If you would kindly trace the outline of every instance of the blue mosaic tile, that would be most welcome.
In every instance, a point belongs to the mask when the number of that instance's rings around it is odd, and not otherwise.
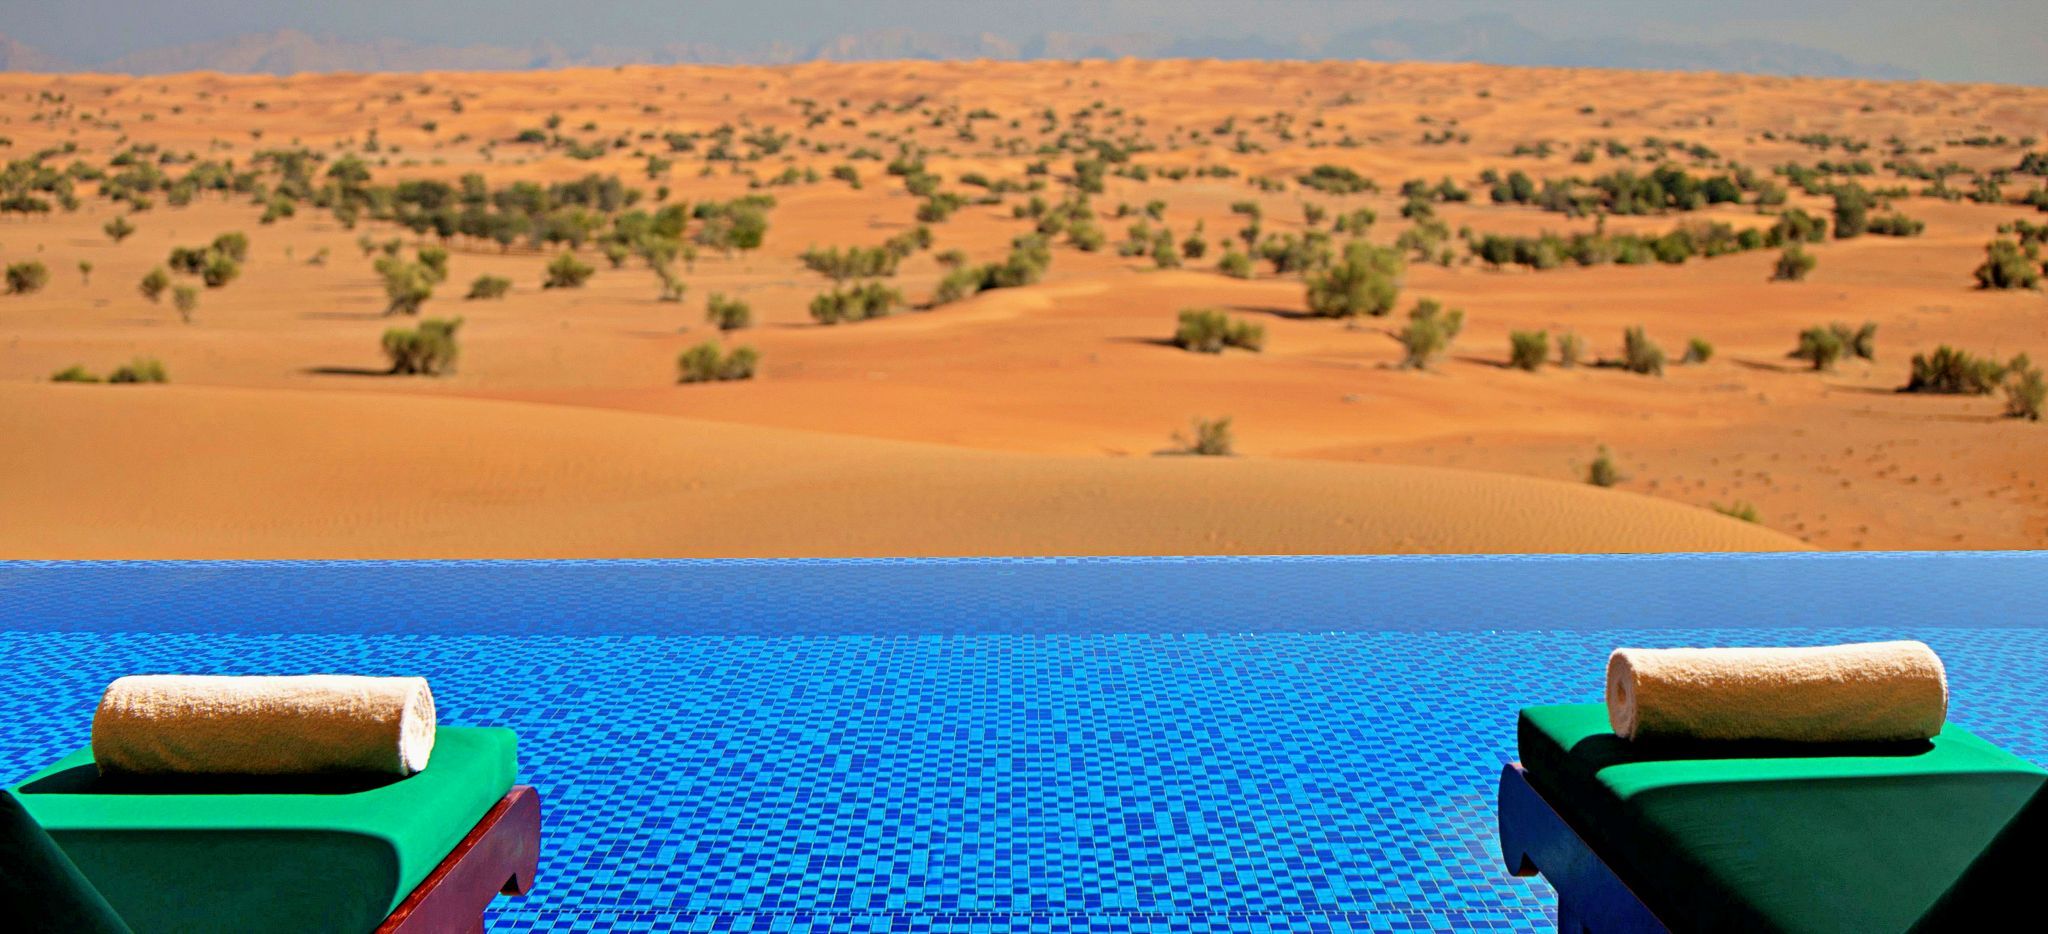
[[[146,671],[420,673],[432,679],[443,723],[510,726],[520,734],[520,777],[544,793],[544,848],[537,887],[524,899],[500,899],[487,917],[492,931],[703,932],[1401,932],[1554,930],[1550,891],[1539,881],[1510,878],[1500,867],[1493,820],[1493,782],[1514,751],[1514,711],[1524,704],[1597,700],[1606,653],[1615,645],[1802,644],[1907,637],[1926,639],[1949,663],[1954,719],[2029,760],[2048,763],[2048,629],[1766,626],[1472,630],[1034,631],[681,635],[366,631],[75,631],[10,625],[0,609],[0,773],[17,777],[84,743],[99,688],[117,675]]]

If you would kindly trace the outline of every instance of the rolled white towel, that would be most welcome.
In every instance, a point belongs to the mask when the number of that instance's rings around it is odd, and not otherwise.
[[[286,676],[204,676],[146,675],[121,677],[108,686],[94,715],[92,752],[102,774],[290,775],[347,772],[410,775],[426,768],[434,745],[436,717],[432,695],[425,678],[334,675]]]
[[[1931,738],[1939,733],[1945,720],[1948,697],[1944,665],[1930,648],[1917,640],[1814,647],[1744,648],[1614,649],[1607,671],[1607,703],[1613,732],[1624,739],[1671,738],[1813,742],[1895,741]]]

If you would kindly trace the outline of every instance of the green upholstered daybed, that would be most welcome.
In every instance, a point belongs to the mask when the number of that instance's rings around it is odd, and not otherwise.
[[[442,727],[428,768],[404,779],[311,779],[281,786],[276,778],[259,785],[126,785],[100,778],[88,748],[66,757],[12,788],[13,797],[94,891],[78,895],[88,905],[95,894],[133,932],[344,932],[474,930],[492,894],[525,891],[532,878],[538,846],[539,803],[531,788],[514,787],[516,740],[508,729]]]
[[[1929,742],[1823,747],[1750,744],[1703,746],[1624,742],[1612,733],[1604,704],[1526,707],[1517,724],[1520,762],[1503,770],[1499,824],[1508,867],[1519,875],[1545,874],[1559,892],[1560,931],[1649,930],[1856,932],[1969,929],[2034,897],[2018,880],[2048,867],[2041,854],[2048,773],[1951,723]]]

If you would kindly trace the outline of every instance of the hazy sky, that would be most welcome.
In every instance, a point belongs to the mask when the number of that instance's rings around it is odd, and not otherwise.
[[[1552,36],[1621,36],[1688,41],[1771,39],[1823,49],[1865,62],[1903,66],[1930,78],[2048,84],[2048,5],[2038,0],[1861,0],[1855,3],[1802,0],[1539,0],[1535,2],[1461,2],[1457,0],[1093,0],[746,0],[740,3],[675,0],[277,0],[0,0],[0,33],[76,62],[102,61],[144,48],[288,28],[349,39],[393,37],[438,44],[528,46],[544,40],[576,52],[595,44],[634,47],[697,41],[747,49],[778,41],[804,45],[833,35],[889,26],[964,35],[988,32],[1016,40],[1049,31],[1088,33],[1145,32],[1184,37],[1298,37],[1342,30],[1389,19],[1453,19],[1483,12],[1510,12],[1526,25]]]

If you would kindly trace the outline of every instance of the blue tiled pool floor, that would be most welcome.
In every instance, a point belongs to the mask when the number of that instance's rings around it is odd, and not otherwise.
[[[493,931],[1531,931],[1552,929],[1547,888],[1503,874],[1495,850],[1491,793],[1499,766],[1513,756],[1513,710],[1526,703],[1597,700],[1605,653],[1616,644],[1789,644],[1922,637],[1946,657],[1954,687],[1952,718],[2034,762],[2048,761],[2048,629],[1772,628],[1415,631],[724,635],[447,633],[33,631],[0,625],[0,772],[16,777],[85,742],[96,693],[112,676],[143,671],[423,673],[432,679],[444,723],[509,725],[521,735],[521,776],[545,794],[545,838],[539,885],[525,900],[499,900],[489,922]]]

